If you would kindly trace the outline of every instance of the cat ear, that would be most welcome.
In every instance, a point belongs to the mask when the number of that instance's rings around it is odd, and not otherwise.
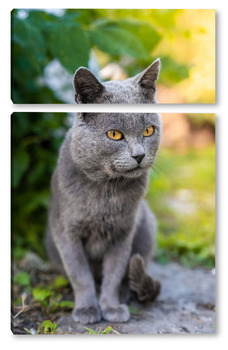
[[[101,95],[104,89],[104,87],[98,80],[90,70],[84,67],[81,67],[76,70],[73,80],[73,82],[76,94],[75,95],[75,101],[78,103],[92,103],[95,99]]]
[[[142,87],[147,89],[154,88],[155,85],[154,84],[158,77],[160,71],[160,67],[161,63],[160,64],[160,59],[158,58],[144,71],[138,75],[139,81],[138,79],[138,84]]]

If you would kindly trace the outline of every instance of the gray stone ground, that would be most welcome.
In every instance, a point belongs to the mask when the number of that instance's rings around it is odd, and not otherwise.
[[[111,323],[103,321],[99,323],[87,325],[87,327],[96,331],[100,330],[102,331],[111,325],[113,329],[112,333],[129,334],[206,334],[215,333],[215,275],[212,271],[199,268],[195,269],[187,269],[175,263],[171,263],[163,266],[153,262],[149,265],[149,273],[155,278],[162,282],[162,287],[161,293],[155,302],[149,305],[144,305],[134,302],[130,302],[131,318],[128,323]],[[88,332],[83,325],[75,323],[69,314],[64,314],[57,322],[59,326],[59,333],[86,333]]]

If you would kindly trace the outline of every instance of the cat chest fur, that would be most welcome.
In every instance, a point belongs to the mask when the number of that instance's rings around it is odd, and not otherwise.
[[[89,188],[86,198],[78,193],[71,203],[72,213],[74,213],[74,218],[73,223],[75,236],[80,237],[87,253],[92,258],[101,258],[110,246],[123,239],[132,232],[134,225],[137,211],[142,195],[142,191],[136,191],[135,187],[129,187],[125,185],[125,191],[123,191],[121,184],[109,184],[109,187],[105,186],[102,188],[94,187],[94,189]],[[135,185],[137,186],[137,180]]]
[[[92,258],[100,259],[109,248],[111,246],[116,242],[126,238],[127,235],[130,234],[134,222],[132,219],[130,222],[124,223],[124,221],[118,222],[117,221],[113,222],[109,217],[101,217],[95,219],[91,221],[86,221],[82,222],[78,221],[75,226],[75,233],[80,235],[81,240],[85,248],[86,253]]]

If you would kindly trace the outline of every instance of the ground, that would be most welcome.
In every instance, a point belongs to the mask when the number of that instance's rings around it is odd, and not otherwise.
[[[50,300],[48,306],[44,302],[42,305],[28,296],[26,304],[23,309],[19,306],[15,307],[12,312],[14,316],[12,329],[15,334],[28,334],[29,329],[33,333],[42,322],[48,319],[58,324],[55,334],[87,334],[93,331],[102,332],[110,326],[111,333],[118,334],[184,334],[188,333],[195,334],[208,334],[215,333],[215,271],[202,268],[189,269],[182,266],[177,263],[170,263],[166,265],[161,265],[155,262],[150,262],[148,269],[150,274],[161,282],[162,286],[161,292],[156,301],[151,304],[140,304],[135,301],[130,302],[131,320],[126,323],[117,323],[113,324],[103,321],[95,324],[83,325],[75,323],[72,319],[70,310],[66,311],[59,310],[50,313]],[[47,268],[42,267],[39,272],[36,272],[36,265],[30,271],[31,283],[40,283],[40,279],[47,284],[47,281],[53,280],[54,274]],[[72,299],[72,295],[69,286],[63,290],[66,300]],[[19,290],[14,288],[15,298]]]

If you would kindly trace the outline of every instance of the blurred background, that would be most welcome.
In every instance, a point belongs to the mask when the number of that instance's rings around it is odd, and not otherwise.
[[[172,10],[146,9],[114,9],[40,10],[16,9],[11,12],[12,36],[12,99],[14,103],[74,103],[74,94],[72,84],[72,75],[79,66],[89,67],[101,80],[118,79],[124,79],[140,72],[152,63],[157,57],[161,57],[162,67],[158,83],[157,98],[160,103],[215,103],[215,10],[205,9],[176,9]]]
[[[197,266],[214,267],[215,261],[215,114],[162,114],[163,126],[163,133],[161,146],[155,166],[150,172],[149,186],[146,199],[158,220],[158,232],[156,240],[155,259],[164,265],[173,259],[184,265],[193,267]],[[46,258],[44,247],[44,239],[50,190],[50,179],[56,164],[59,149],[66,132],[69,128],[74,118],[74,114],[58,113],[14,113],[11,118],[12,132],[12,255],[15,261],[22,259],[28,252],[34,252],[44,259]]]

